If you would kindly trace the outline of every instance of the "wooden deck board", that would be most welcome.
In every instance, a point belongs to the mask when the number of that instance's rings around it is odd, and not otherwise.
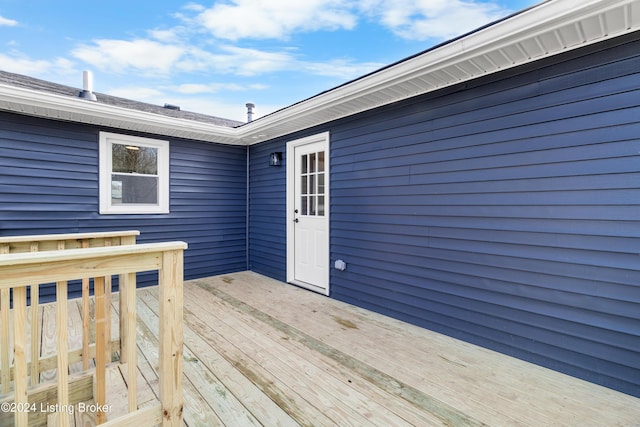
[[[187,282],[185,295],[192,284],[197,284],[233,304],[233,299],[246,305],[247,310],[253,310],[251,317],[258,318],[266,314],[286,327],[292,327],[317,341],[385,374],[405,386],[413,387],[431,400],[423,408],[439,416],[459,416],[456,423],[498,425],[615,425],[640,426],[640,400],[632,397],[420,328],[305,291],[249,272]],[[319,351],[307,346],[309,352]]]
[[[466,343],[249,272],[244,272],[184,282],[184,425],[189,426],[348,426],[405,426],[615,426],[640,427],[640,399],[623,394]],[[141,407],[158,402],[158,288],[152,287],[137,290],[138,401]],[[127,398],[125,376],[126,366],[111,365],[108,372],[109,403],[115,405],[109,419],[127,410]],[[50,319],[55,310],[50,303],[42,306],[42,352],[47,354],[52,345]],[[74,309],[69,315],[70,345],[78,347],[77,331],[81,324],[77,301],[70,301]],[[75,413],[75,425],[94,425],[95,415]],[[117,318],[118,295],[114,293],[112,321]],[[117,335],[118,327],[112,323],[112,330]],[[56,375],[42,375],[49,380]]]
[[[217,325],[224,325],[223,335],[257,364],[291,386],[296,393],[310,405],[321,411],[331,408],[332,422],[336,425],[345,425],[354,421],[359,425],[406,425],[399,417],[393,416],[382,406],[352,389],[342,387],[338,380],[323,369],[324,365],[316,366],[309,354],[297,354],[292,349],[290,341],[281,336],[269,336],[267,325],[255,322],[241,314],[220,306],[224,305],[219,303],[213,306],[211,312],[217,315],[213,317]],[[353,408],[360,417],[354,420]]]

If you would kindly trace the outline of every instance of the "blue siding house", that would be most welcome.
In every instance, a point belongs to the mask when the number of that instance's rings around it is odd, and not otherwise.
[[[140,241],[179,239],[190,243],[184,266],[187,279],[247,269],[375,311],[640,397],[640,0],[554,1],[542,4],[249,123],[244,124],[97,95],[98,102],[77,98],[77,90],[6,73],[0,74],[0,235],[32,234],[140,228]],[[168,212],[118,212],[121,183],[114,168],[106,182],[100,176],[109,137],[116,146],[139,140],[141,147],[168,147],[168,180]],[[109,193],[112,206],[103,206],[100,196]]]

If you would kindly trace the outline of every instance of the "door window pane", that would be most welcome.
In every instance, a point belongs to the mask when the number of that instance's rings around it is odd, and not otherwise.
[[[301,155],[300,159],[300,195],[301,215],[314,216],[325,216],[325,209],[325,151],[319,151],[319,152]]]
[[[316,210],[317,197],[315,196],[311,196],[309,202],[309,215],[311,216],[315,216],[316,214],[317,208]]]
[[[311,153],[309,156],[309,169],[310,173],[312,173],[316,172],[316,153]]]

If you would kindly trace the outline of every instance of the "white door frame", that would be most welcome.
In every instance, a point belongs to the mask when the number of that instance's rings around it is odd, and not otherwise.
[[[328,296],[329,294],[330,283],[329,279],[330,275],[329,236],[330,231],[329,226],[330,202],[329,198],[330,192],[330,180],[329,132],[324,132],[287,143],[286,161],[286,191],[287,207],[286,211],[287,229],[287,282],[324,294]],[[325,203],[325,218],[327,227],[326,240],[327,256],[326,279],[326,290],[315,286],[310,286],[303,282],[297,282],[295,278],[295,233],[294,228],[295,212],[294,214],[295,204],[294,184],[295,176],[295,148],[312,143],[323,143],[325,152],[325,186],[326,190]]]

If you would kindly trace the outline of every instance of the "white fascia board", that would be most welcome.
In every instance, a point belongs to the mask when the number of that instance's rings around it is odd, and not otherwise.
[[[212,142],[219,142],[229,144],[244,144],[237,139],[235,129],[197,121],[171,117],[138,110],[129,109],[82,99],[3,84],[0,84],[0,109],[31,115],[70,121],[159,134]]]

